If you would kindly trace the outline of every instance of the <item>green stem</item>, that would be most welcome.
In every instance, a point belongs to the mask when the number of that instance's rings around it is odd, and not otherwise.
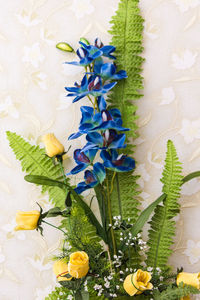
[[[114,233],[113,226],[112,218],[111,203],[110,194],[109,187],[108,176],[106,176],[106,180],[107,192],[107,196],[108,208],[109,222],[111,226],[111,234],[113,249],[114,255],[116,255],[116,245]]]
[[[114,172],[113,175],[111,182],[111,184],[110,195],[112,193],[114,186],[114,181],[116,174],[116,172]]]
[[[62,160],[58,160],[59,162],[60,167],[63,178],[64,184],[67,185],[67,182],[65,174]],[[70,215],[68,218],[68,222],[70,233],[71,231],[71,224]]]
[[[63,165],[61,160],[58,160],[60,167],[63,178],[64,183],[67,184],[66,176],[65,175]]]
[[[66,232],[60,228],[46,221],[42,220],[42,222],[46,224],[55,228],[56,229],[62,231],[66,236]]]
[[[121,217],[121,221],[123,218],[122,211],[122,207],[120,193],[119,181],[118,174],[116,174],[116,180],[117,188],[118,202],[119,212]]]

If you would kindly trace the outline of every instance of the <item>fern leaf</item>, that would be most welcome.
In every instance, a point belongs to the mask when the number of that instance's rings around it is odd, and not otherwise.
[[[45,151],[38,146],[33,146],[25,140],[20,136],[15,133],[7,131],[7,137],[9,141],[10,146],[15,154],[16,158],[21,161],[22,170],[29,174],[34,175],[43,175],[55,180],[63,181],[62,175],[60,169],[58,165],[55,166],[52,161],[49,157],[45,155]],[[56,187],[42,186],[42,192],[48,192],[50,200],[57,206],[63,209],[65,207],[64,203],[66,195],[64,191]]]
[[[200,292],[199,290],[192,286],[180,284],[177,288],[176,286],[172,286],[170,285],[166,290],[161,293],[157,292],[156,294],[155,292],[154,299],[157,300],[167,300],[165,299],[172,300],[183,299],[183,297],[188,296],[191,294],[199,294]]]
[[[177,156],[176,150],[172,142],[173,141],[168,141],[167,148],[167,152],[163,174],[163,176],[161,180],[163,184],[163,191],[166,195],[163,205],[158,205],[155,210],[155,212],[150,222],[149,239],[147,243],[149,247],[147,255],[147,265],[155,268],[158,267],[165,268],[169,257],[172,252],[170,247],[173,243],[173,238],[175,234],[175,222],[173,219],[179,212],[179,205],[178,201],[180,196],[180,192],[183,178],[181,174],[182,168]]]
[[[133,154],[133,147],[132,139],[137,136],[136,131],[137,127],[135,122],[137,118],[135,114],[137,108],[133,101],[138,99],[142,96],[140,91],[143,87],[143,77],[140,75],[142,64],[144,60],[140,55],[143,50],[142,43],[143,19],[140,15],[140,10],[138,6],[138,0],[121,0],[115,16],[111,18],[112,29],[109,31],[112,36],[111,44],[116,46],[116,63],[119,68],[126,70],[128,77],[126,80],[121,80],[115,87],[110,94],[108,100],[110,104],[110,107],[116,107],[121,111],[123,123],[124,126],[130,128],[130,130],[127,134],[127,147],[124,151],[129,155]],[[130,218],[133,223],[138,215],[138,208],[139,202],[136,196],[138,195],[138,185],[135,183],[138,177],[134,176],[131,172],[125,174],[123,173],[118,174],[114,183],[114,187],[111,199],[113,215],[119,215],[122,213],[124,219]],[[111,181],[112,174],[111,173],[110,179]]]
[[[127,140],[126,138],[127,147],[124,151],[129,155],[132,155],[134,151],[133,139],[137,137],[136,131],[137,129],[136,121],[137,117],[136,114],[137,106],[132,102],[142,97],[140,90],[143,89],[143,79],[140,74],[142,70],[142,64],[144,59],[140,56],[143,50],[142,41],[143,23],[143,19],[140,14],[140,10],[138,6],[138,0],[121,0],[119,3],[118,9],[115,16],[112,17],[111,21],[112,27],[109,32],[112,36],[111,44],[116,46],[116,63],[118,68],[126,70],[128,77],[126,80],[121,80],[115,87],[110,94],[108,99],[110,106],[117,108],[121,111],[123,123],[123,126],[130,128],[130,130],[127,134]],[[133,171],[128,173],[119,173],[115,178],[111,197],[112,215],[121,215],[123,219],[128,220],[129,218],[132,224],[137,219],[139,210],[139,201],[137,197],[139,193],[136,181],[138,177],[133,175]],[[110,171],[109,180],[111,184],[113,174]]]

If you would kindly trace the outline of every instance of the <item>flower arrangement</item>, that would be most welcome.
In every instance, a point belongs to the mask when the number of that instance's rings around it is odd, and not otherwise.
[[[63,232],[63,245],[59,256],[55,257],[53,269],[59,285],[46,299],[118,299],[128,299],[132,297],[139,300],[146,299],[162,300],[167,299],[190,299],[189,294],[198,294],[200,290],[200,273],[185,273],[182,268],[175,271],[167,264],[168,258],[173,251],[169,248],[173,243],[173,237],[175,233],[175,223],[173,219],[179,212],[179,200],[182,184],[200,175],[198,171],[183,177],[181,165],[172,141],[168,141],[165,164],[162,177],[163,189],[163,194],[144,210],[140,212],[138,197],[139,191],[137,183],[138,176],[134,176],[135,161],[132,157],[133,153],[132,138],[136,136],[135,114],[136,106],[129,101],[142,97],[139,91],[142,87],[141,66],[143,60],[139,55],[142,51],[142,25],[143,21],[139,13],[137,0],[121,1],[116,15],[112,21],[113,25],[112,32],[114,45],[104,45],[98,37],[92,45],[87,39],[81,38],[79,42],[80,46],[76,51],[79,61],[67,62],[70,64],[84,67],[84,75],[80,83],[75,82],[74,87],[66,87],[67,97],[73,97],[73,103],[77,102],[86,97],[89,105],[81,106],[81,118],[78,131],[69,136],[70,143],[84,134],[87,142],[82,149],[76,149],[73,156],[76,165],[69,173],[64,169],[63,160],[66,153],[62,144],[51,132],[43,137],[45,150],[31,145],[21,137],[11,132],[7,133],[10,144],[17,158],[21,160],[23,169],[29,174],[24,177],[26,181],[42,186],[42,192],[48,192],[55,207],[45,212],[41,209],[28,212],[18,212],[16,218],[17,225],[16,230],[39,230],[43,234],[43,222]],[[70,177],[84,171],[84,180],[80,182],[74,187],[70,182]],[[152,215],[147,242],[142,239],[142,228]],[[72,46],[63,42],[57,44],[57,48],[64,51],[73,52]],[[46,220],[57,216],[61,217],[61,225],[57,227]],[[91,208],[91,203],[96,200],[100,214],[96,215]],[[90,199],[84,199],[84,192],[89,189],[92,191]],[[129,43],[125,46],[124,42],[127,37]]]

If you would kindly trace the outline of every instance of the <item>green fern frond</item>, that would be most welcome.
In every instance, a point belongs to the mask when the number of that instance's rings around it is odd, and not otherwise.
[[[137,107],[133,101],[142,97],[141,90],[143,87],[143,79],[141,75],[142,65],[144,59],[140,56],[143,50],[142,42],[143,24],[143,19],[140,14],[140,10],[138,6],[138,0],[121,0],[119,3],[118,9],[115,16],[112,17],[111,21],[112,27],[109,32],[112,36],[111,44],[116,47],[116,63],[118,68],[126,70],[128,78],[124,80],[119,81],[110,94],[108,100],[110,107],[118,108],[122,114],[123,126],[131,129],[126,133],[127,139],[126,137],[127,148],[122,151],[131,156],[134,152],[133,139],[137,137],[136,113]],[[136,182],[139,176],[134,176],[132,171],[127,173],[118,173],[115,178],[113,185],[113,191],[111,197],[112,215],[121,215],[125,221],[129,219],[132,224],[137,219],[139,210],[138,190],[139,186]],[[110,172],[109,181],[111,183],[113,174],[114,173]],[[134,258],[135,263],[138,260]]]
[[[140,90],[143,89],[143,79],[140,74],[142,70],[142,64],[144,60],[140,55],[143,50],[142,42],[143,38],[142,36],[143,30],[143,19],[140,14],[140,10],[138,6],[138,0],[121,0],[115,16],[112,17],[111,24],[114,24],[109,32],[112,36],[111,44],[116,47],[116,63],[119,68],[126,70],[128,78],[119,82],[112,91],[109,97],[109,101],[112,106],[119,109],[122,115],[123,125],[124,126],[131,129],[127,134],[127,140],[128,144],[127,148],[128,154],[133,153],[133,146],[129,139],[137,136],[136,132],[137,126],[135,122],[137,118],[135,114],[137,107],[133,104],[132,100],[136,100],[142,97]]]
[[[187,285],[184,285],[182,284],[177,287],[175,286],[169,285],[167,289],[161,293],[158,292],[154,294],[154,300],[167,300],[165,299],[172,300],[179,300],[186,296],[193,294],[199,294],[200,292],[199,290],[191,286]]]
[[[9,141],[10,146],[15,154],[16,158],[21,161],[22,170],[31,175],[43,175],[55,180],[63,181],[60,169],[58,165],[55,166],[52,161],[49,157],[45,155],[45,150],[40,148],[39,146],[33,146],[28,142],[24,140],[21,136],[15,133],[7,131],[7,137]],[[48,192],[49,194],[50,201],[60,208],[65,208],[64,203],[66,195],[64,191],[56,187],[42,186],[42,192]]]
[[[149,247],[147,255],[147,265],[155,268],[158,267],[165,268],[169,257],[172,252],[170,247],[173,243],[173,238],[175,234],[175,222],[173,219],[179,212],[179,208],[180,206],[178,202],[179,199],[183,176],[181,174],[182,168],[177,156],[176,150],[172,142],[173,141],[168,141],[167,148],[167,152],[163,174],[163,176],[161,180],[164,185],[163,187],[163,191],[166,195],[166,198],[163,204],[156,207],[155,212],[150,223],[149,238],[147,243]]]
[[[118,9],[115,16],[112,17],[111,21],[112,27],[109,32],[112,36],[111,44],[116,47],[116,63],[119,68],[126,70],[128,78],[124,80],[119,81],[110,94],[108,100],[110,104],[110,107],[118,108],[121,112],[124,127],[131,128],[126,134],[127,138],[127,148],[122,151],[129,155],[133,154],[133,139],[137,136],[136,132],[137,128],[136,121],[137,117],[135,114],[137,108],[133,101],[138,99],[142,96],[139,90],[143,89],[143,79],[140,74],[142,70],[142,64],[144,59],[140,56],[143,50],[142,42],[143,24],[143,19],[140,14],[140,10],[138,6],[138,0],[121,0],[119,3]],[[131,172],[125,174],[123,173],[119,173],[114,182],[114,187],[111,199],[113,215],[120,215],[120,208],[125,219],[131,218],[131,222],[135,221],[138,215],[138,208],[139,202],[136,196],[138,195],[138,185],[135,183],[138,177],[134,176]]]

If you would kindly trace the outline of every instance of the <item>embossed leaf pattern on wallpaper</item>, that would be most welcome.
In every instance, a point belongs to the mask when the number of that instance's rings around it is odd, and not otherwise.
[[[36,232],[14,232],[16,210],[25,210],[36,209],[36,199],[45,210],[50,207],[47,195],[41,196],[40,189],[24,181],[20,166],[9,148],[5,134],[6,130],[16,131],[34,144],[41,144],[41,135],[53,130],[66,147],[70,146],[67,137],[78,125],[80,105],[72,106],[71,100],[65,97],[64,86],[72,84],[79,75],[80,69],[62,63],[73,59],[70,54],[61,53],[54,45],[60,41],[68,41],[76,48],[79,37],[84,36],[91,40],[98,36],[107,43],[110,39],[108,33],[109,21],[118,5],[118,0],[20,0],[6,1],[0,0],[1,7],[0,18],[0,120],[1,127],[0,136],[0,201],[1,205],[0,224],[0,300],[43,300],[57,283],[51,270],[52,263],[50,259],[60,244],[60,235],[51,228],[45,229],[45,239]],[[167,139],[173,139],[186,174],[200,167],[200,43],[199,37],[200,23],[200,0],[141,0],[141,7],[145,22],[144,41],[146,61],[144,65],[145,95],[138,103],[138,113],[140,117],[138,121],[140,137],[135,141],[137,145],[136,156],[138,163],[137,173],[142,174],[139,182],[143,191],[140,196],[144,199],[142,206],[144,208],[160,194],[161,185],[158,179],[161,174]],[[180,216],[176,218],[178,226],[174,253],[171,260],[175,267],[183,265],[187,271],[196,272],[200,270],[200,220],[199,216],[200,204],[200,181],[196,179],[184,186],[181,199],[182,208]],[[72,144],[72,151],[83,144],[80,140]],[[66,169],[71,169],[72,160],[65,160]]]

